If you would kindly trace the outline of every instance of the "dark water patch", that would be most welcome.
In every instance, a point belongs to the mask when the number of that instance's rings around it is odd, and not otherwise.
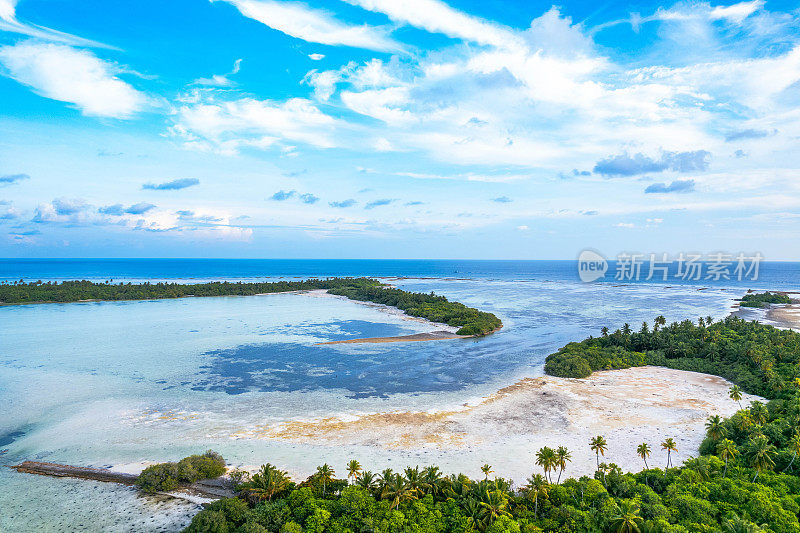
[[[25,435],[30,431],[31,427],[24,427],[5,434],[0,434],[0,448],[6,447],[12,444],[17,440]]]

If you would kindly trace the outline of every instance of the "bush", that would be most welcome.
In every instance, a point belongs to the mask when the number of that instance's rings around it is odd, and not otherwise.
[[[225,462],[221,455],[210,450],[202,455],[195,455],[184,458],[177,463],[168,462],[149,466],[140,474],[136,481],[136,485],[142,492],[151,493],[174,490],[182,483],[191,483],[203,479],[211,479],[219,477],[225,473]]]

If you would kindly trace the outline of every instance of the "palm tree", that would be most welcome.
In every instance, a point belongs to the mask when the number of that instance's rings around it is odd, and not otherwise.
[[[641,457],[644,462],[646,471],[649,468],[646,460],[650,455],[651,449],[647,443],[643,443],[637,446],[637,454]]]
[[[609,332],[609,328],[605,326],[601,328],[601,333],[603,337],[607,337]]]
[[[535,506],[535,517],[538,517],[538,503],[539,497],[547,497],[549,489],[549,485],[545,477],[540,474],[533,474],[527,481],[527,483],[524,488],[527,497],[533,499]]]
[[[666,318],[662,315],[658,315],[654,320],[654,331],[658,331],[659,327],[664,326],[666,323]]]
[[[260,501],[264,500],[271,501],[273,496],[284,491],[289,487],[290,481],[288,477],[288,473],[277,468],[269,463],[261,466],[259,471],[253,475],[251,479],[246,485],[245,492]]]
[[[355,480],[355,484],[363,488],[368,491],[372,492],[375,488],[376,482],[376,478],[375,474],[369,471],[362,471],[356,476]]]
[[[707,432],[708,436],[715,441],[719,441],[723,437],[725,436],[726,431],[723,422],[722,418],[718,415],[712,415],[708,420],[705,425]]]
[[[490,524],[502,516],[511,516],[507,509],[508,509],[508,497],[503,491],[495,490],[491,492],[487,491],[482,494],[479,504],[485,511],[487,522]]]
[[[488,480],[488,478],[489,474],[494,472],[489,464],[484,464],[481,468],[482,473],[485,475],[485,480],[489,481]]]
[[[555,466],[559,466],[559,473],[557,481],[557,484],[560,483],[560,478],[562,474],[566,467],[566,463],[571,461],[571,454],[565,446],[559,446],[555,453]]]
[[[639,513],[640,507],[628,500],[622,500],[619,504],[619,509],[615,515],[611,519],[611,526],[616,533],[641,533],[640,525],[644,522]]]
[[[677,452],[677,446],[675,442],[672,438],[668,438],[661,444],[662,450],[667,451],[668,455],[667,460],[667,464],[665,469],[664,476],[666,476],[666,471],[671,465],[671,454],[673,451]]]
[[[542,467],[549,482],[551,482],[549,475],[550,470],[555,466],[556,458],[556,453],[552,448],[545,446],[540,449],[536,454],[536,464]]]
[[[776,453],[776,447],[769,442],[766,436],[760,434],[751,438],[748,444],[747,454],[749,459],[750,466],[756,470],[753,482],[763,470],[771,469],[775,464],[773,458]]]
[[[442,478],[438,466],[430,466],[423,469],[422,474],[423,482],[427,485],[429,492],[436,496],[442,492]]]
[[[706,317],[706,323],[707,325],[711,325],[713,321],[713,319],[710,315]]]
[[[793,451],[793,456],[788,466],[781,471],[784,472],[790,468],[793,464],[797,456],[800,452],[800,432],[796,432],[792,436],[789,441],[787,445],[789,449]]]
[[[417,493],[416,489],[412,489],[400,474],[395,474],[387,485],[385,492],[380,496],[384,499],[393,501],[392,502],[388,509],[393,509],[400,506],[402,502],[414,499],[416,497]]]
[[[321,466],[318,466],[316,474],[318,478],[322,483],[323,487],[323,497],[326,493],[326,489],[327,483],[333,481],[335,473],[333,469],[326,463]]]
[[[631,328],[629,324],[628,323],[624,323],[623,325],[622,332],[625,336],[630,335],[631,331]]]
[[[407,467],[404,472],[408,488],[415,492],[424,492],[427,487],[427,485],[422,478],[422,474],[419,467],[417,466],[413,468]]]
[[[601,453],[604,457],[605,452],[607,449],[607,442],[603,436],[598,436],[590,439],[590,449],[596,453],[597,465],[599,470],[599,456]]]
[[[378,477],[377,489],[378,497],[379,499],[383,499],[385,493],[389,485],[393,481],[395,474],[391,468],[385,468]]]
[[[766,423],[768,416],[767,408],[762,402],[752,401],[749,410],[750,416],[754,423],[758,425],[763,425]]]
[[[733,385],[729,391],[729,397],[733,400],[738,402],[740,410],[742,408],[741,406],[742,392],[741,388],[737,385]]]
[[[353,460],[349,461],[347,467],[348,475],[348,479],[352,478],[354,481],[358,475],[362,470],[362,468],[360,464],[357,460],[353,459]]]
[[[722,523],[722,528],[725,533],[763,533],[764,529],[769,526],[765,524],[760,527],[754,523],[734,515],[732,519],[724,519]]]
[[[725,461],[725,468],[723,478],[725,478],[727,472],[729,460],[734,459],[738,453],[738,449],[733,441],[729,439],[723,439],[717,446],[716,450],[719,457]]]

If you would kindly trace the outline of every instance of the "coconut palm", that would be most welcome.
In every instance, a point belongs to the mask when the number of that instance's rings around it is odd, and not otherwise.
[[[549,489],[549,485],[545,477],[540,474],[534,474],[527,479],[527,484],[523,487],[526,497],[534,501],[535,509],[535,517],[538,517],[538,502],[540,497],[547,497]]]
[[[624,323],[623,325],[622,332],[624,335],[630,335],[631,333],[631,328],[629,324],[628,323]]]
[[[640,525],[644,522],[640,514],[640,510],[639,506],[627,500],[622,500],[619,504],[618,511],[611,517],[611,526],[616,533],[641,533]]]
[[[377,476],[370,471],[363,471],[356,475],[355,484],[363,488],[368,491],[372,492],[376,486]]]
[[[763,524],[760,527],[751,521],[743,519],[734,514],[732,518],[723,520],[722,525],[722,529],[724,533],[763,533],[764,529],[768,527],[767,524]]]
[[[741,402],[742,396],[742,392],[741,388],[737,385],[733,385],[729,390],[729,397],[733,400],[739,404],[739,408],[742,409]]]
[[[492,491],[485,491],[482,495],[479,504],[484,510],[487,522],[490,524],[502,516],[512,516],[508,511],[508,497],[503,491],[497,490]]]
[[[599,470],[599,457],[602,453],[603,457],[607,448],[607,442],[603,436],[598,436],[590,439],[590,449],[596,453],[597,465]]]
[[[438,466],[430,466],[422,469],[422,479],[427,487],[429,493],[431,493],[435,496],[439,495],[442,491],[442,478]]]
[[[666,323],[666,318],[662,315],[658,315],[654,320],[654,332],[657,332],[660,327],[665,325]]]
[[[386,490],[382,496],[383,499],[391,500],[390,509],[397,508],[403,501],[407,501],[415,498],[417,494],[416,489],[411,488],[402,476],[396,473],[387,485]]]
[[[383,499],[383,495],[386,491],[389,484],[393,481],[395,474],[391,468],[386,468],[379,474],[377,482],[377,494],[379,499]]]
[[[271,501],[272,497],[284,491],[289,487],[290,483],[287,472],[280,470],[269,463],[261,466],[259,471],[251,477],[251,480],[246,485],[245,490],[246,494],[260,501],[266,500]]]
[[[335,471],[326,463],[321,466],[317,467],[316,475],[318,480],[322,482],[323,490],[323,497],[326,493],[326,488],[328,483],[334,480]]]
[[[362,468],[360,464],[357,460],[353,459],[353,460],[349,461],[347,467],[348,475],[348,479],[352,478],[354,481],[358,475],[362,470]]]
[[[407,467],[404,472],[406,481],[409,489],[413,490],[416,493],[422,493],[427,489],[427,485],[424,481],[420,468],[417,466],[413,468]]]
[[[604,337],[608,336],[609,330],[609,328],[605,326],[603,328],[602,326],[601,333],[603,337]]]
[[[651,453],[651,448],[647,443],[643,443],[637,446],[637,453],[643,460],[645,465],[645,469],[649,469],[649,466],[647,464],[647,457],[649,457]]]
[[[672,438],[667,438],[661,445],[662,450],[667,451],[667,462],[664,474],[666,477],[666,471],[671,465],[671,453],[677,451],[677,446],[675,442]]]
[[[560,483],[560,478],[564,471],[568,462],[571,462],[571,454],[565,446],[559,446],[555,453],[555,464],[559,469],[559,473],[557,481],[557,484]]]
[[[556,461],[556,453],[552,448],[545,446],[540,449],[536,454],[536,464],[542,467],[549,482],[552,482],[548,473],[554,468]]]
[[[492,467],[488,464],[484,464],[480,469],[485,476],[485,480],[489,481],[488,480],[489,474],[493,472]]]
[[[771,469],[775,464],[773,458],[776,453],[776,447],[769,442],[766,436],[759,434],[751,438],[748,444],[747,450],[747,454],[750,466],[756,470],[753,482],[757,478],[761,471]]]
[[[781,471],[784,472],[790,468],[791,468],[796,458],[800,452],[800,432],[796,431],[789,440],[787,444],[788,449],[789,449],[793,452],[793,456],[789,464]]]
[[[738,453],[738,449],[733,441],[729,439],[723,439],[717,446],[716,451],[718,456],[725,461],[725,469],[723,474],[723,478],[726,477],[728,466],[729,460],[734,459]]]
[[[708,436],[715,441],[719,441],[723,436],[724,438],[726,432],[725,428],[723,424],[723,419],[718,415],[712,415],[708,420],[705,425],[707,432]]]
[[[711,325],[713,322],[713,318],[709,315],[710,316],[706,316],[706,323],[707,325]]]
[[[752,401],[749,410],[750,417],[755,424],[760,425],[764,425],[767,421],[768,416],[768,412],[766,406],[762,402]]]

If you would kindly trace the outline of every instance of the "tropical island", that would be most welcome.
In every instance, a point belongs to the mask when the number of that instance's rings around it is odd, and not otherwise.
[[[574,451],[562,446],[543,446],[536,454],[536,463],[530,465],[532,474],[523,486],[493,475],[492,465],[482,466],[483,478],[472,479],[462,474],[444,475],[436,465],[372,472],[353,459],[339,476],[327,463],[302,482],[293,482],[285,471],[267,462],[254,474],[234,470],[228,477],[238,496],[215,501],[196,516],[186,531],[301,533],[305,532],[410,531],[437,533],[491,532],[534,533],[543,531],[684,533],[691,532],[768,533],[800,532],[800,381],[800,334],[732,317],[716,322],[708,317],[666,325],[663,317],[657,317],[652,328],[645,324],[635,333],[628,325],[612,333],[604,327],[600,336],[569,344],[547,359],[547,374],[582,378],[595,371],[655,364],[671,368],[690,369],[724,376],[735,383],[729,390],[730,401],[741,407],[732,417],[711,416],[706,423],[706,437],[697,456],[677,466],[671,463],[678,444],[671,437],[659,442],[631,442],[645,469],[627,474],[613,462],[615,451],[600,434],[585,442],[597,460],[594,476],[568,477]],[[150,466],[140,488],[158,488],[163,476],[170,487],[178,466]],[[744,390],[760,394],[770,401],[741,405]]]
[[[468,336],[485,335],[502,328],[502,321],[492,313],[484,312],[435,294],[414,293],[394,288],[375,279],[362,277],[358,278],[335,278],[266,282],[212,282],[192,284],[166,283],[99,283],[83,280],[56,282],[27,282],[0,283],[0,305],[103,301],[146,300],[194,297],[237,296],[248,296],[299,291],[324,290],[329,294],[342,296],[352,300],[382,304],[402,310],[405,314],[458,328],[456,335]]]
[[[747,307],[766,308],[773,304],[789,304],[793,302],[787,294],[767,291],[763,293],[754,293],[745,295],[740,302],[740,307]]]

